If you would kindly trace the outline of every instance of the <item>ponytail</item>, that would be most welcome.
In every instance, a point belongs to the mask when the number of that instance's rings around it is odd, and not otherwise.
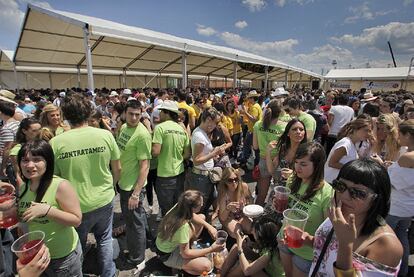
[[[268,130],[270,126],[271,121],[278,118],[281,112],[281,108],[278,102],[279,101],[273,100],[269,102],[265,110],[265,112],[263,116],[263,128],[266,130]]]

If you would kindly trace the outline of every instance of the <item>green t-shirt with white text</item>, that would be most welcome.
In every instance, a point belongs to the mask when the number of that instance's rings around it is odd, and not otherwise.
[[[120,152],[113,136],[109,131],[88,126],[69,130],[51,139],[50,143],[53,149],[55,158],[55,174],[67,180],[73,185],[77,192],[80,202],[82,213],[93,211],[110,203],[115,195],[112,175],[109,166],[111,161],[120,159]]]
[[[309,217],[305,226],[304,230],[314,237],[315,232],[322,222],[326,219],[331,199],[333,196],[333,189],[325,180],[322,188],[318,190],[316,194],[311,198],[305,201],[301,200],[305,192],[308,187],[306,184],[302,184],[298,192],[294,194],[289,194],[289,202],[288,207],[298,209],[306,212]],[[291,251],[296,255],[310,261],[313,259],[313,248],[308,246],[304,246],[300,248],[290,248]],[[287,184],[288,188],[292,184]]]
[[[130,191],[134,189],[137,180],[139,176],[139,162],[143,160],[151,160],[151,135],[145,126],[141,122],[135,127],[128,127],[126,123],[121,127],[119,135],[117,139],[117,143],[121,152],[121,175],[119,183],[119,187],[123,190]],[[146,181],[144,185],[146,185]]]
[[[287,124],[284,122],[280,121],[279,120],[277,124],[272,125],[271,124],[267,130],[264,129],[262,120],[261,120],[257,122],[256,122],[253,128],[255,133],[257,137],[260,155],[260,157],[265,158],[266,154],[266,150],[267,146],[270,142],[275,140],[278,141],[283,133]],[[276,154],[277,149],[274,149],[271,156],[274,157]]]
[[[185,148],[189,147],[190,143],[189,137],[183,128],[178,123],[168,120],[162,123],[161,123],[156,126],[154,131],[152,143],[157,144],[161,144],[161,149],[160,153],[158,157],[158,161],[157,176],[162,177],[171,177],[176,176],[180,174],[184,171],[184,161],[183,154]]]

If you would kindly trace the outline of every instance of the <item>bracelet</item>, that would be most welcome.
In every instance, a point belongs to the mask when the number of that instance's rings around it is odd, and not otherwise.
[[[344,270],[337,268],[336,263],[335,261],[333,265],[333,271],[334,269],[335,276],[340,277],[355,277],[356,275],[356,273],[355,268],[347,269],[349,270]]]
[[[42,217],[46,217],[48,214],[52,206],[50,204],[49,207],[47,211]]]
[[[139,193],[138,195],[134,193],[132,193],[130,197],[136,200],[139,200]]]

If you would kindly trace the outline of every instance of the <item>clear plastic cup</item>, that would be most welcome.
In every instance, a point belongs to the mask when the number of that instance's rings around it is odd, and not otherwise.
[[[17,256],[22,264],[24,265],[30,262],[34,258],[41,248],[44,243],[45,236],[44,232],[40,231],[33,231],[28,233],[27,233],[17,239],[12,245],[12,250]]]
[[[10,184],[2,182],[0,182],[0,204],[6,201],[10,200],[10,197],[14,196],[15,190],[14,186]]]
[[[9,196],[8,199],[4,198],[3,197],[3,202],[0,203],[0,228],[5,229],[10,228],[14,226],[19,223],[18,217],[17,214],[16,197],[14,196]]]
[[[296,209],[288,209],[283,212],[284,220],[284,230],[283,228],[285,242],[289,248],[299,248],[303,246],[303,231],[305,226],[308,219],[308,214],[302,210]]]
[[[218,232],[217,230],[216,239],[216,243],[221,245],[225,243],[226,243],[228,237],[228,233],[227,232],[223,230],[219,230]]]
[[[274,189],[273,206],[274,210],[279,213],[282,213],[287,209],[288,205],[288,201],[291,191],[289,188],[282,186],[276,186]]]

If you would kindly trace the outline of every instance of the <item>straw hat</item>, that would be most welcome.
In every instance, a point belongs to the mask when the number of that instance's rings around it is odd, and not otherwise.
[[[158,106],[158,110],[166,110],[179,114],[180,112],[178,108],[178,105],[173,101],[169,100],[165,100],[162,104]]]
[[[249,98],[254,97],[258,97],[261,95],[259,94],[258,94],[256,90],[253,90],[249,92],[247,97]]]
[[[378,97],[373,95],[371,91],[367,91],[369,92],[364,93],[363,98],[361,101],[365,102],[372,101],[378,98]]]
[[[13,93],[7,90],[0,90],[0,100],[12,103],[17,105],[17,104],[14,100],[16,95]]]

